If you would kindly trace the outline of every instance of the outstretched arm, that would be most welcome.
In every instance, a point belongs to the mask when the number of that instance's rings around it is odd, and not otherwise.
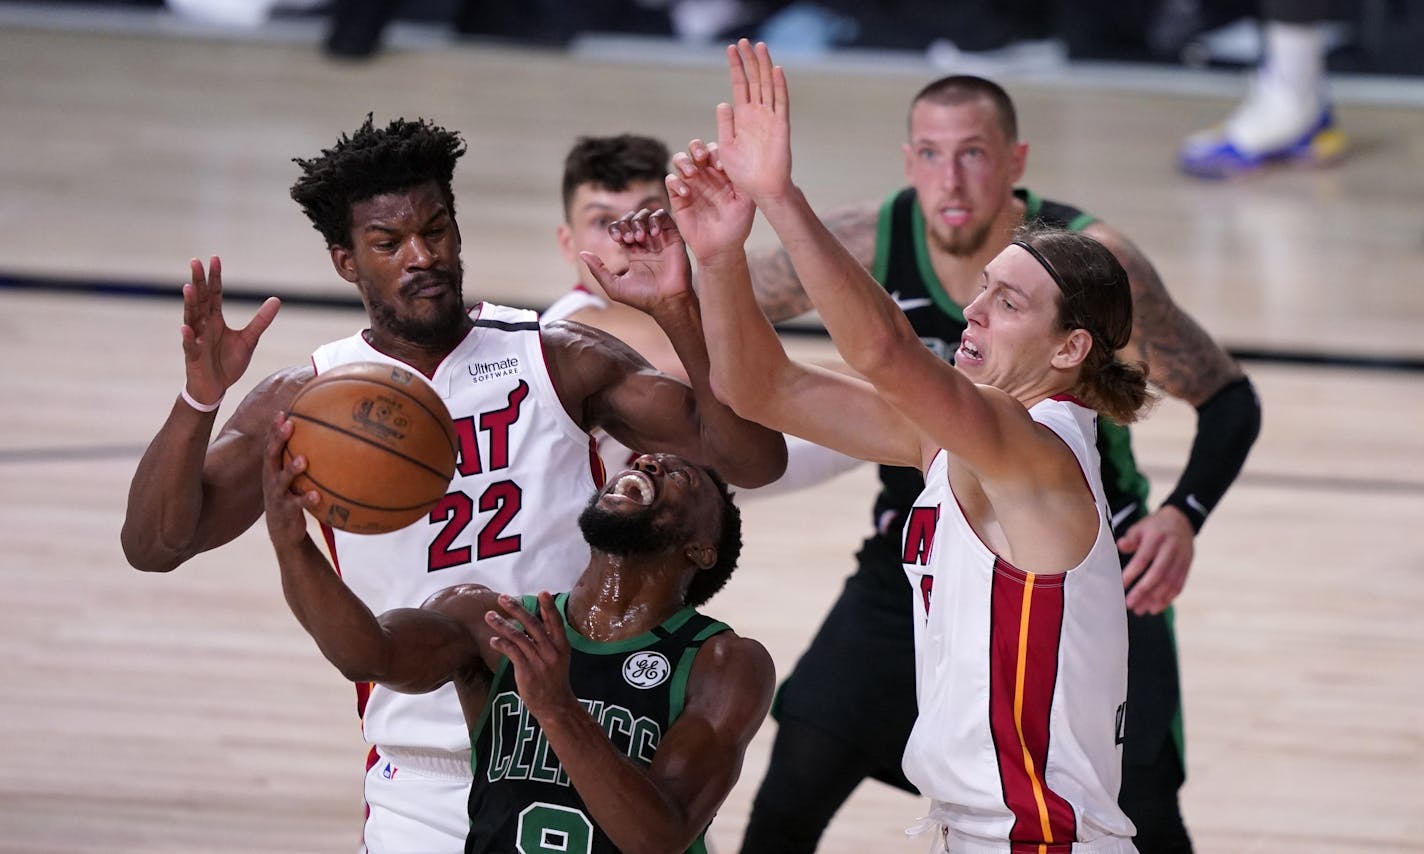
[[[265,302],[247,326],[237,331],[227,326],[222,313],[221,262],[214,256],[207,271],[197,259],[190,262],[191,281],[183,286],[184,320],[181,332],[185,363],[185,398],[180,396],[140,461],[131,482],[121,540],[126,557],[133,566],[144,571],[168,571],[198,553],[231,540],[253,524],[261,511],[260,467],[262,443],[272,413],[287,404],[310,373],[309,369],[281,372],[258,385],[241,404],[210,447],[209,442],[222,396],[244,373],[262,333],[269,327],[280,306],[275,298]]]
[[[1160,613],[1183,590],[1194,554],[1194,536],[1239,473],[1260,429],[1261,405],[1249,380],[1230,356],[1195,321],[1175,304],[1150,261],[1123,233],[1104,223],[1096,222],[1084,231],[1112,250],[1127,271],[1133,295],[1134,323],[1129,354],[1147,363],[1150,379],[1167,393],[1191,404],[1198,412],[1196,436],[1181,479],[1161,507],[1129,528],[1119,539],[1118,547],[1133,557],[1124,568],[1124,584],[1130,587],[1126,605],[1136,613]]]
[[[772,225],[846,364],[874,385],[877,392],[928,436],[928,447],[947,449],[987,477],[1012,476],[1022,479],[1036,466],[1037,454],[1024,454],[1022,449],[1050,451],[1018,402],[992,389],[981,389],[926,349],[897,305],[817,217],[791,178],[789,96],[783,69],[773,65],[765,45],[752,46],[745,39],[728,49],[733,103],[718,105],[719,160],[737,188],[750,195]],[[1004,453],[1009,445],[1021,449],[1017,454]]]
[[[269,534],[279,563],[284,594],[293,613],[324,655],[346,678],[354,682],[376,682],[398,691],[415,694],[431,691],[470,668],[482,666],[476,633],[465,623],[435,608],[403,608],[377,616],[345,585],[308,534],[305,510],[317,504],[317,493],[292,493],[293,480],[306,468],[306,457],[298,456],[283,464],[283,455],[293,424],[278,414],[271,429],[265,450],[262,481]],[[483,589],[468,585],[448,591],[443,603],[448,610],[452,593],[474,598],[492,595]]]
[[[548,593],[541,593],[537,615],[530,615],[516,599],[501,597],[502,615],[491,614],[487,621],[498,634],[492,644],[511,659],[522,700],[536,719],[594,820],[622,852],[685,851],[707,826],[739,775],[746,748],[768,712],[775,680],[771,657],[760,644],[727,632],[711,637],[698,652],[689,677],[684,710],[661,739],[651,766],[644,768],[619,751],[573,695],[568,683],[569,647],[560,618]]]

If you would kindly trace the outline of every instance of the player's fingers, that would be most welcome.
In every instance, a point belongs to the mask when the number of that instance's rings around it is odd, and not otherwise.
[[[219,256],[210,256],[208,268],[208,283],[212,298],[216,305],[220,306],[222,294],[222,270]]]
[[[190,282],[200,292],[205,290],[207,286],[207,282],[205,269],[201,261],[196,258],[191,258],[189,263],[190,269]]]
[[[689,142],[687,153],[696,166],[700,168],[708,168],[711,164],[709,153],[708,144],[700,139],[694,139]]]
[[[665,178],[665,183],[671,201],[675,208],[686,207],[690,191],[685,181],[678,175],[670,173]]]
[[[737,47],[739,58],[746,81],[746,103],[755,105],[760,103],[761,95],[761,90],[756,63],[755,51],[748,39],[744,38],[738,40]]]
[[[185,320],[199,328],[211,311],[211,289],[203,265],[198,259],[190,259],[190,280],[185,289]]]
[[[724,102],[717,105],[715,112],[719,144],[724,145],[732,143],[735,139],[735,132],[734,111],[730,104]],[[719,169],[721,165],[720,151],[715,164]]]
[[[588,268],[596,280],[605,290],[609,290],[614,284],[615,277],[604,264],[599,256],[589,251],[581,251],[578,256]]]
[[[650,218],[653,212],[647,208],[642,208],[633,214],[629,220],[632,230],[632,234],[635,242],[643,242],[648,239],[650,228]]]
[[[1165,571],[1159,560],[1154,559],[1148,563],[1140,581],[1129,591],[1126,597],[1127,608],[1137,614],[1152,613],[1152,609],[1162,592],[1161,587],[1164,580]]]
[[[1127,610],[1139,615],[1146,612],[1146,606],[1156,599],[1155,579],[1151,578],[1153,572],[1149,571],[1142,575],[1142,580],[1133,586],[1126,599]]]
[[[523,617],[512,619],[490,610],[485,616],[486,624],[496,633],[496,638],[502,640],[501,648],[512,661],[516,653],[527,659],[532,652],[529,635],[522,627],[523,623],[533,617],[523,610]],[[501,608],[505,606],[504,597],[500,597]]]
[[[538,602],[546,639],[551,653],[557,654],[568,645],[562,620],[555,607],[553,595],[546,591],[539,593]]]
[[[739,43],[727,46],[727,54],[731,83],[732,103],[739,105],[749,103],[749,92],[747,76],[740,50]]]
[[[669,212],[666,209],[660,208],[654,212],[650,218],[651,227],[660,238],[668,238],[672,236],[676,233],[676,226]]]
[[[757,76],[760,89],[760,103],[769,108],[775,109],[775,91],[773,81],[772,65],[769,53],[769,49],[765,42],[758,42],[754,48],[753,54],[757,63]]]
[[[784,70],[781,66],[774,66],[772,70],[773,80],[775,111],[782,116],[789,119],[789,92]]]
[[[198,346],[196,333],[190,324],[184,323],[180,328],[180,336],[186,362],[196,362],[200,356]]]
[[[269,297],[259,308],[247,325],[242,331],[241,336],[254,348],[262,335],[271,325],[281,307],[281,301],[276,297]]]
[[[1130,588],[1144,572],[1149,564],[1147,552],[1138,550],[1123,569],[1123,582],[1124,588]]]

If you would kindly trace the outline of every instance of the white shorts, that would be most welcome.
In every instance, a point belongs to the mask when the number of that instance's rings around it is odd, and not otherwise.
[[[942,825],[936,826],[930,819],[907,832],[914,836],[924,830],[926,824],[935,828],[929,854],[1007,854],[1012,850],[1009,841],[983,838],[963,833]],[[1071,846],[1072,854],[1139,854],[1131,839],[1108,836],[1089,842],[1074,842]]]
[[[366,774],[364,790],[368,813],[364,827],[362,851],[372,854],[462,854],[469,828],[468,807],[472,778],[469,752],[419,751],[377,747],[375,762]]]

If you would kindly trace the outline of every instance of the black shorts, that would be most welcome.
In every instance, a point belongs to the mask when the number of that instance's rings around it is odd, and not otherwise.
[[[850,578],[810,644],[778,692],[772,715],[779,721],[793,720],[823,729],[873,758],[876,779],[911,792],[917,791],[904,777],[900,762],[917,714],[911,590],[899,561],[896,547],[883,537],[868,539],[858,556],[859,568]]]

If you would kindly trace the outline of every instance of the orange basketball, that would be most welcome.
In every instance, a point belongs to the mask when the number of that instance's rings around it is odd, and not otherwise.
[[[369,362],[339,366],[312,379],[293,401],[288,416],[294,425],[286,456],[304,455],[308,463],[306,471],[294,481],[294,492],[318,491],[322,501],[312,512],[317,519],[336,528],[356,533],[384,533],[405,527],[427,513],[445,495],[455,471],[457,440],[451,417],[441,399],[427,383],[410,371],[384,364]]]

